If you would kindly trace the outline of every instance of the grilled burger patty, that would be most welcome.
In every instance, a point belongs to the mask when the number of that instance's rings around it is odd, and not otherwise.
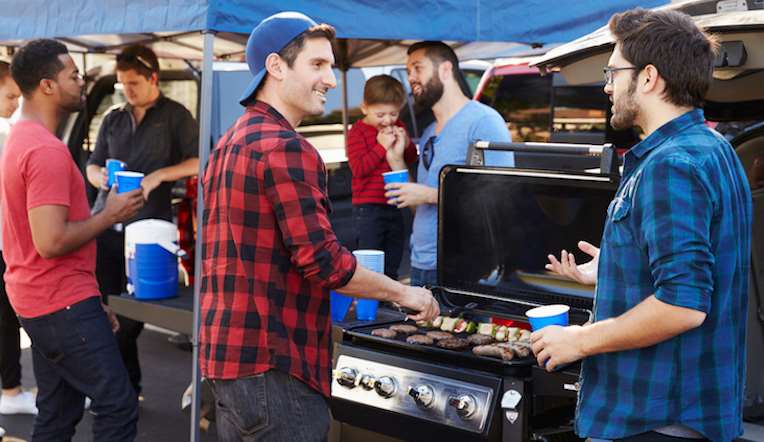
[[[430,337],[435,340],[438,341],[453,338],[453,335],[450,333],[442,331],[430,331],[426,333],[426,336]]]
[[[394,324],[396,325],[392,325],[389,329],[398,333],[412,334],[417,332],[419,330],[416,326],[404,324]]]
[[[413,335],[407,337],[406,342],[412,344],[432,345],[434,341],[433,338],[426,335],[417,334]]]
[[[492,336],[479,334],[476,333],[471,335],[467,338],[468,342],[472,345],[486,345],[491,343],[495,340]]]
[[[443,348],[451,350],[459,351],[467,349],[469,347],[469,343],[466,339],[460,338],[451,338],[447,339],[444,339],[437,342],[437,346]]]
[[[380,329],[375,329],[371,331],[371,335],[386,338],[395,338],[397,334],[395,331],[387,328],[378,328]]]
[[[497,345],[479,345],[472,348],[473,353],[479,356],[484,356],[498,358],[507,361],[513,359],[514,355],[512,349],[505,346]]]

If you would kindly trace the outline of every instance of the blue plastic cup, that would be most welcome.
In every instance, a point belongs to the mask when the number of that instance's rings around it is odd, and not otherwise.
[[[356,302],[356,319],[365,321],[370,320],[375,320],[377,316],[377,312],[379,301],[372,299],[363,299],[359,298]]]
[[[409,175],[408,170],[405,169],[383,173],[383,179],[385,184],[396,183],[405,183],[409,182]],[[397,201],[394,197],[387,202],[390,204],[395,205]]]
[[[383,179],[385,184],[396,183],[405,183],[409,182],[409,175],[408,170],[405,169],[383,173]]]
[[[360,249],[352,252],[356,258],[358,263],[364,267],[375,272],[384,273],[384,251],[368,249]]]
[[[126,163],[121,161],[117,159],[107,159],[105,164],[108,175],[107,185],[110,189],[115,182],[115,173],[119,171],[124,171],[127,167]]]
[[[127,171],[117,171],[115,175],[118,188],[118,193],[123,193],[131,191],[140,188],[142,179],[144,178],[144,174],[139,172]]]
[[[367,249],[361,249],[353,252],[359,264],[368,269],[380,273],[384,273],[384,251]],[[363,299],[359,298],[356,302],[356,318],[359,320],[375,320],[376,318],[379,301],[371,299]]]
[[[338,293],[334,291],[330,291],[330,295],[331,317],[333,322],[342,322],[346,315],[349,307],[352,303],[353,297],[348,296]]]
[[[570,306],[559,304],[551,305],[537,307],[526,311],[526,315],[534,332],[547,326],[552,325],[567,326],[569,323],[569,314]]]

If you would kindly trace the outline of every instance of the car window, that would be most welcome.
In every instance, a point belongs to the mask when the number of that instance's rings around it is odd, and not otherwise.
[[[606,110],[608,106],[608,98],[599,85],[591,86],[555,86],[554,91],[554,110],[553,131],[558,132],[600,132],[604,134],[606,129]]]
[[[462,72],[465,78],[470,89],[471,95],[469,96],[474,97],[476,91],[483,75],[485,70],[469,69],[462,69]]]
[[[522,74],[518,75],[493,76],[485,86],[480,97],[480,101],[492,107],[500,113],[509,126],[513,141],[521,142],[538,141],[543,142],[549,140],[551,79],[547,76],[542,76],[535,74]]]

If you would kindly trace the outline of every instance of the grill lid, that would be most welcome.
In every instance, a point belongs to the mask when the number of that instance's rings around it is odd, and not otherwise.
[[[582,309],[592,309],[594,286],[586,286],[552,275],[545,268],[548,253],[558,256],[561,250],[573,251],[579,264],[590,259],[578,249],[577,242],[582,239],[598,246],[601,239],[608,206],[618,186],[613,177],[583,173],[469,166],[445,166],[440,174],[438,228],[438,285],[462,295],[447,300],[456,305],[476,298],[491,299],[523,300],[537,304],[563,303]]]

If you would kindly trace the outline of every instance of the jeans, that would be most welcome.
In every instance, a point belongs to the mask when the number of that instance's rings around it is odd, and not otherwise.
[[[315,442],[327,440],[330,420],[327,402],[322,395],[294,377],[277,370],[271,370],[262,374],[234,380],[213,380],[210,384],[216,400],[216,423],[219,442],[252,442],[256,441],[279,442]]]
[[[34,371],[38,386],[37,405],[39,412],[35,419],[32,437],[32,442],[71,440],[77,423],[82,419],[85,395],[92,399],[91,411],[95,414],[93,426],[93,441],[132,441],[136,437],[138,413],[137,397],[130,384],[106,315],[101,305],[100,298],[95,296],[50,314],[34,318],[20,318],[21,323],[32,340]]]
[[[433,286],[437,284],[437,270],[433,269],[431,270],[427,270],[416,268],[412,266],[411,271],[410,285],[422,287],[423,286]]]
[[[3,276],[7,267],[0,252],[0,377],[3,389],[12,389],[21,386],[21,371],[20,358],[21,354],[20,345],[20,334],[19,330],[20,326],[18,319],[9,301],[6,290]]]
[[[363,204],[352,206],[359,249],[366,249],[383,250],[385,254],[384,273],[392,279],[397,280],[399,268],[404,248],[404,224],[401,210],[393,206],[380,204]]]
[[[96,275],[105,304],[109,295],[117,295],[125,292],[127,281],[125,271],[124,233],[115,231],[107,228],[97,239],[97,254]],[[130,381],[136,393],[140,394],[142,375],[138,355],[137,340],[144,327],[144,323],[118,315],[120,327],[115,336],[121,356],[128,373]]]

